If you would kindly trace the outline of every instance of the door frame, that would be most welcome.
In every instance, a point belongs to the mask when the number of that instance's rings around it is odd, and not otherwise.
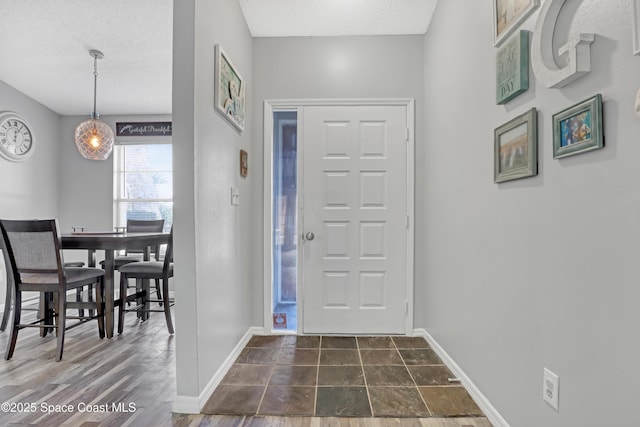
[[[302,140],[304,123],[302,119],[304,107],[317,106],[404,106],[407,110],[407,184],[407,199],[406,210],[407,214],[406,291],[406,303],[405,334],[409,335],[413,332],[414,300],[414,245],[415,163],[415,100],[410,98],[374,99],[269,99],[264,101],[263,120],[263,201],[263,265],[264,297],[264,333],[285,333],[285,331],[274,330],[272,326],[273,321],[272,317],[273,287],[272,279],[273,271],[273,244],[272,240],[273,206],[273,120],[273,111],[296,111],[298,118],[297,138],[298,144],[298,189],[303,188],[302,175],[302,162],[304,154],[304,144]],[[297,320],[297,329],[294,333],[302,334],[304,317],[303,308],[304,291],[301,285],[303,261],[301,254],[302,245],[298,245],[298,263],[296,296],[298,313]],[[302,214],[304,207],[303,198],[298,197],[298,218],[303,218]],[[299,237],[304,226],[301,219],[297,225],[297,234]]]

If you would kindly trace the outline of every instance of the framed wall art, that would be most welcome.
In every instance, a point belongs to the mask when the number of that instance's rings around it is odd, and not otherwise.
[[[539,0],[493,0],[493,11],[494,20],[493,24],[494,38],[494,45],[498,46],[504,42],[518,27],[539,5]]]
[[[632,7],[633,31],[633,55],[640,55],[640,0],[633,0]]]
[[[498,183],[537,175],[537,110],[533,108],[495,129],[494,136],[494,181]]]
[[[229,58],[220,45],[216,45],[215,48],[215,107],[221,113],[241,132],[244,130],[245,120],[245,84],[243,79]]]
[[[247,151],[243,150],[240,150],[240,175],[243,177],[247,177],[248,173],[248,155]]]
[[[496,57],[496,104],[504,104],[529,89],[529,31],[522,30],[507,41],[498,51]]]
[[[553,115],[553,158],[556,159],[584,152],[604,148],[604,139],[602,127],[602,97],[600,93],[596,95]]]

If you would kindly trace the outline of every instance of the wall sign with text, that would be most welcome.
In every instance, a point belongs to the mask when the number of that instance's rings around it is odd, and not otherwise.
[[[498,51],[496,57],[496,104],[504,104],[527,90],[529,86],[529,31],[522,30],[507,41]]]
[[[116,136],[172,136],[172,122],[116,122]]]

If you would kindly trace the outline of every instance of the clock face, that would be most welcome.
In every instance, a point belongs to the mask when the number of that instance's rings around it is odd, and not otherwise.
[[[24,118],[15,113],[9,112],[0,113],[0,155],[12,161],[18,161],[26,159],[34,152],[35,142],[32,131]]]

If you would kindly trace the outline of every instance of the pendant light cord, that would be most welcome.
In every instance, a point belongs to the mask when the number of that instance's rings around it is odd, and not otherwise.
[[[96,107],[97,89],[97,78],[98,74],[97,69],[97,55],[94,55],[94,102],[93,107],[92,118],[98,118],[98,115],[96,111]]]

